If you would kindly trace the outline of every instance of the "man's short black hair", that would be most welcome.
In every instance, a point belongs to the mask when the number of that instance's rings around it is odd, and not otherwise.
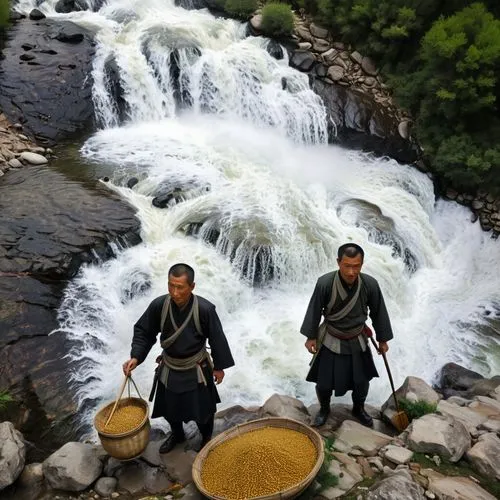
[[[178,263],[169,268],[168,276],[180,277],[186,274],[187,278],[187,283],[191,285],[194,283],[195,274],[194,269],[190,266],[186,264],[182,263]]]
[[[354,243],[347,243],[342,245],[338,249],[338,259],[341,260],[343,256],[351,258],[355,257],[360,254],[363,261],[364,259],[364,251],[361,246]]]

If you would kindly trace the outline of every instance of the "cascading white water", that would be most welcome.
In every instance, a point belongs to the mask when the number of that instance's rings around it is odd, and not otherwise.
[[[317,276],[336,267],[335,249],[349,239],[362,245],[366,252],[364,271],[379,279],[393,323],[396,338],[390,344],[389,358],[397,385],[408,375],[417,375],[430,382],[439,367],[451,360],[489,376],[500,373],[499,322],[491,321],[500,304],[500,246],[468,221],[469,214],[465,208],[442,201],[435,205],[431,181],[423,174],[394,162],[326,146],[325,111],[319,98],[309,90],[307,77],[268,56],[264,38],[245,38],[243,26],[231,20],[216,19],[206,11],[187,11],[166,0],[110,0],[96,13],[81,12],[63,16],[94,30],[99,44],[94,65],[94,101],[104,128],[86,141],[81,155],[94,162],[115,166],[111,186],[135,207],[142,224],[143,244],[117,252],[117,258],[103,264],[85,267],[67,289],[60,311],[61,328],[75,341],[71,357],[87,361],[73,374],[81,401],[112,398],[121,380],[121,363],[128,358],[133,324],[154,297],[166,292],[167,269],[179,260],[192,264],[197,272],[196,291],[216,304],[236,360],[220,390],[224,404],[260,404],[275,391],[302,398],[307,404],[314,399],[313,386],[304,381],[309,358],[298,331]],[[106,84],[105,63],[111,56],[116,59],[130,115],[126,124],[118,127],[118,116]],[[181,84],[192,104],[189,110],[177,111],[169,71],[172,51],[176,50]],[[166,209],[157,209],[150,203],[161,187],[192,189],[191,197]],[[372,385],[368,401],[380,404],[390,393],[383,364],[377,359],[380,376]],[[141,389],[146,393],[150,385],[155,354],[135,371]],[[216,229],[219,236],[215,246],[205,243],[202,238]],[[55,0],[47,0],[39,8],[54,16]],[[123,186],[132,175],[141,180],[132,190]],[[185,233],[194,225],[201,228],[198,239]],[[265,249],[268,260],[257,261],[257,249]],[[29,11],[34,0],[21,0],[20,7]],[[273,275],[263,273],[262,263],[272,265]],[[253,278],[265,279],[261,287],[252,287]]]

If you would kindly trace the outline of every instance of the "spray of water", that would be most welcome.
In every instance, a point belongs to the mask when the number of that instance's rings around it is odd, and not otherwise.
[[[398,385],[409,375],[417,375],[430,382],[441,365],[451,360],[490,376],[500,371],[500,343],[493,318],[500,299],[500,276],[493,272],[500,264],[500,247],[469,222],[466,209],[442,201],[435,206],[431,181],[423,174],[394,162],[326,146],[325,110],[320,100],[309,90],[307,77],[268,55],[264,38],[246,38],[243,26],[233,21],[215,18],[206,11],[185,11],[167,0],[109,0],[96,12],[81,12],[64,16],[94,31],[98,44],[94,67],[94,102],[103,129],[87,140],[81,151],[86,160],[115,166],[111,187],[136,208],[141,221],[142,245],[119,251],[115,260],[83,268],[77,278],[69,285],[59,312],[61,327],[75,343],[71,355],[76,360],[86,360],[73,375],[81,403],[112,398],[121,380],[121,364],[128,356],[133,324],[154,297],[165,292],[168,268],[177,261],[189,262],[197,271],[197,292],[216,304],[236,360],[220,390],[225,404],[260,404],[275,391],[299,397],[307,403],[314,401],[313,387],[304,381],[309,359],[298,331],[317,276],[336,267],[335,249],[345,241],[356,241],[366,249],[365,271],[379,279],[393,323],[396,338],[390,344],[389,359]],[[126,103],[126,121],[122,124],[104,70],[111,59],[116,63]],[[390,393],[382,362],[376,359],[381,377],[373,382],[368,401],[380,404]],[[153,197],[174,187],[182,190],[183,199],[162,210],[152,205]],[[150,387],[154,353],[136,371],[140,388],[146,393]],[[53,17],[55,0],[47,0],[40,8]],[[124,186],[132,175],[140,180],[131,190]],[[30,10],[34,0],[21,0],[18,8]]]

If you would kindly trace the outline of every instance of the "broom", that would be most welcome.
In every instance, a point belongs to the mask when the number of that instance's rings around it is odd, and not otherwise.
[[[389,366],[385,352],[380,352],[379,347],[373,337],[373,333],[369,327],[365,326],[364,332],[367,337],[369,337],[377,352],[381,354],[383,358],[390,382],[391,388],[396,410],[396,414],[391,418],[391,422],[398,431],[401,432],[407,428],[409,424],[409,420],[407,415],[404,411],[399,409],[399,405],[396,397],[393,379]]]

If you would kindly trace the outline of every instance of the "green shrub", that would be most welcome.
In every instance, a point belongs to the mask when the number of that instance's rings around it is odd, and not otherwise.
[[[262,10],[262,29],[263,33],[269,36],[276,37],[288,36],[293,32],[294,26],[294,18],[292,10],[288,4],[275,2],[268,2]]]
[[[226,0],[224,6],[224,10],[230,15],[237,18],[242,19],[246,19],[258,8],[257,0]]]
[[[0,0],[0,26],[4,26],[8,23],[10,10],[10,4],[9,0]]]
[[[9,403],[13,401],[13,399],[10,395],[10,394],[5,391],[0,391],[0,410],[5,408],[8,404]]]
[[[436,411],[437,405],[423,400],[420,400],[413,402],[406,399],[400,399],[399,402],[400,409],[404,411],[407,415],[410,421],[421,417],[426,414],[433,413]]]

